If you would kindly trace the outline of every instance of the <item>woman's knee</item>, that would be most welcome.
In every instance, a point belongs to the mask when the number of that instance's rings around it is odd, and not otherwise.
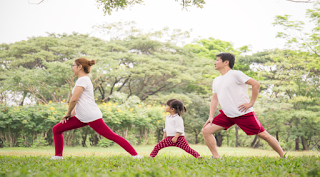
[[[64,131],[61,132],[60,127],[59,129],[60,125],[59,127],[60,123],[59,123],[57,124],[54,126],[53,126],[52,130],[53,134],[60,134]]]

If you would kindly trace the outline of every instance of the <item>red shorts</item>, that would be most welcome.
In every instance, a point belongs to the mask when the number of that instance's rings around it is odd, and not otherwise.
[[[212,123],[221,126],[225,128],[225,130],[226,130],[233,125],[236,124],[248,135],[255,135],[265,131],[265,130],[256,116],[254,112],[251,112],[244,115],[238,117],[232,118],[227,117],[222,110],[219,110],[221,113],[214,118]]]

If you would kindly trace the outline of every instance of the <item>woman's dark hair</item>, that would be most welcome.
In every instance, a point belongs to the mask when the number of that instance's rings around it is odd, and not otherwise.
[[[88,59],[84,58],[78,58],[80,59],[76,59],[75,62],[77,65],[77,66],[82,65],[85,73],[88,73],[86,74],[90,73],[91,66],[95,64],[95,60],[93,60],[89,61]]]
[[[187,110],[185,106],[183,105],[182,101],[181,101],[177,99],[171,99],[167,101],[167,105],[171,107],[169,108],[173,108],[175,109],[177,114],[180,116],[182,116],[186,111],[187,113]]]
[[[232,69],[234,65],[235,61],[235,56],[233,54],[229,53],[221,53],[217,55],[216,56],[216,57],[220,57],[220,58],[223,62],[228,60],[229,62],[229,67]]]

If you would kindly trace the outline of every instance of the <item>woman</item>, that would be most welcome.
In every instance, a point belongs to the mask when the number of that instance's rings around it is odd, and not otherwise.
[[[53,127],[53,132],[55,148],[55,156],[50,159],[63,159],[62,157],[64,142],[62,133],[69,130],[75,129],[89,125],[93,129],[98,133],[106,138],[115,142],[127,151],[135,159],[141,159],[142,157],[138,155],[134,148],[123,138],[113,132],[104,122],[102,118],[102,114],[96,103],[95,103],[93,87],[92,83],[90,79],[87,75],[90,71],[91,66],[95,64],[95,60],[90,61],[84,58],[80,58],[75,60],[75,61],[71,67],[73,72],[78,78],[74,87],[72,91],[72,97],[69,104],[68,110],[66,114],[58,124]]]

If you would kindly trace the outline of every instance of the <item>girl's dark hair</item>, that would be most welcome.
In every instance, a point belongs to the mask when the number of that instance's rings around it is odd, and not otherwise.
[[[184,107],[183,102],[177,99],[171,99],[167,101],[167,105],[171,107],[169,108],[173,108],[175,109],[177,114],[180,116],[182,116],[186,111],[187,113],[187,110],[185,106]]]
[[[95,60],[93,60],[89,61],[88,59],[84,58],[78,58],[80,59],[76,59],[75,62],[77,65],[77,66],[82,65],[85,73],[88,73],[86,74],[90,73],[91,66],[95,64]]]

